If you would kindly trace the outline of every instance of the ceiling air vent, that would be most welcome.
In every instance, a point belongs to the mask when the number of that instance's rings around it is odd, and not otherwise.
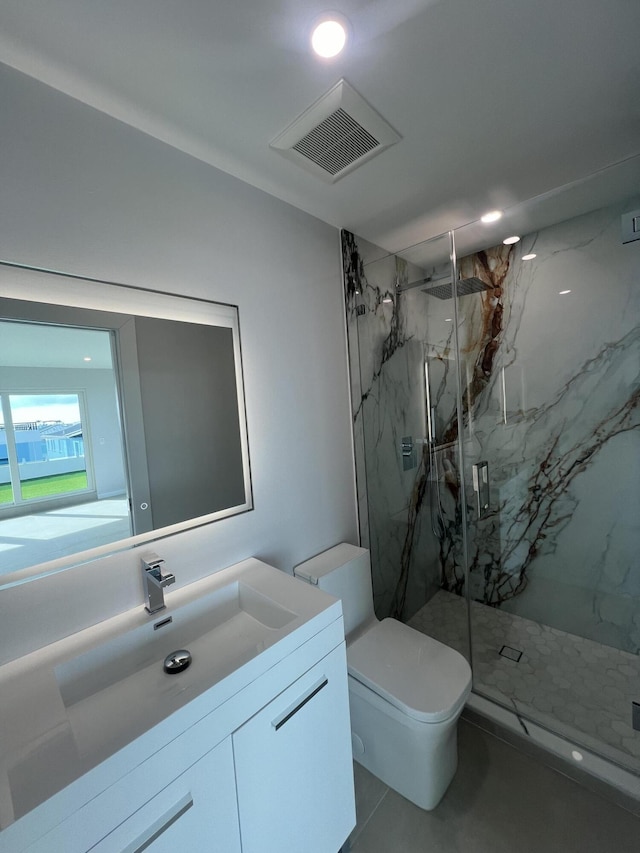
[[[344,80],[340,80],[332,89],[319,99],[270,143],[270,147],[317,176],[331,183],[335,182],[400,139],[395,130]]]

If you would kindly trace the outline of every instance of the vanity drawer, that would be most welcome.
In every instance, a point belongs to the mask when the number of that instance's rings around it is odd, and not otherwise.
[[[149,793],[154,787],[154,766],[142,765],[120,784],[106,791],[28,848],[29,853],[122,853],[140,853],[144,850],[156,853],[173,853],[178,849],[240,853],[240,846],[231,737],[226,739],[149,799]]]
[[[144,850],[153,853],[173,853],[177,850],[218,851],[222,853],[240,853],[241,848],[237,810],[231,738],[230,737],[205,756],[105,838],[93,849],[91,853],[140,853]]]

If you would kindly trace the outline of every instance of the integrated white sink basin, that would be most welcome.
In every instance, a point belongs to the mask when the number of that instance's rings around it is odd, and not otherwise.
[[[291,581],[282,589],[283,573],[253,561],[254,565],[239,571],[234,567],[221,571],[210,585],[185,602],[186,588],[172,595],[166,596],[167,608],[153,615],[138,613],[135,623],[106,636],[103,642],[94,640],[86,651],[62,661],[53,667],[53,674],[80,758],[102,758],[156,724],[202,693],[235,673],[306,620],[305,608],[295,608],[299,597],[290,594]],[[192,659],[189,667],[177,673],[166,673],[163,664],[168,655],[180,649],[187,649]]]
[[[298,616],[243,581],[234,581],[190,603],[171,611],[161,611],[150,618],[149,623],[135,628],[56,667],[54,672],[63,702],[68,709],[94,695],[150,668],[166,679],[167,687],[176,687],[182,674],[168,675],[163,672],[163,661],[169,653],[178,649],[187,649],[193,654],[192,666],[210,673],[213,668],[221,674],[226,674],[260,652],[277,639],[280,631]]]

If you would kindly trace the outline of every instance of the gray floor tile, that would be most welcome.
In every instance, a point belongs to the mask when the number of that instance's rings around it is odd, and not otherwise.
[[[389,790],[384,783],[356,762],[354,762],[354,772],[356,799],[356,826],[350,837],[352,844],[362,831],[382,800]]]
[[[640,819],[463,720],[460,724],[459,770],[451,786],[439,806],[431,812],[422,811],[391,790],[387,793],[352,846],[353,853],[637,853],[640,849]]]

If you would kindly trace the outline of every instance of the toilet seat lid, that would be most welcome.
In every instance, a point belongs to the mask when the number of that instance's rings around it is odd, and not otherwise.
[[[376,623],[347,649],[348,673],[412,718],[426,722],[435,723],[449,718],[462,708],[471,688],[471,670],[467,661],[459,652],[420,632],[394,619],[388,618]]]

